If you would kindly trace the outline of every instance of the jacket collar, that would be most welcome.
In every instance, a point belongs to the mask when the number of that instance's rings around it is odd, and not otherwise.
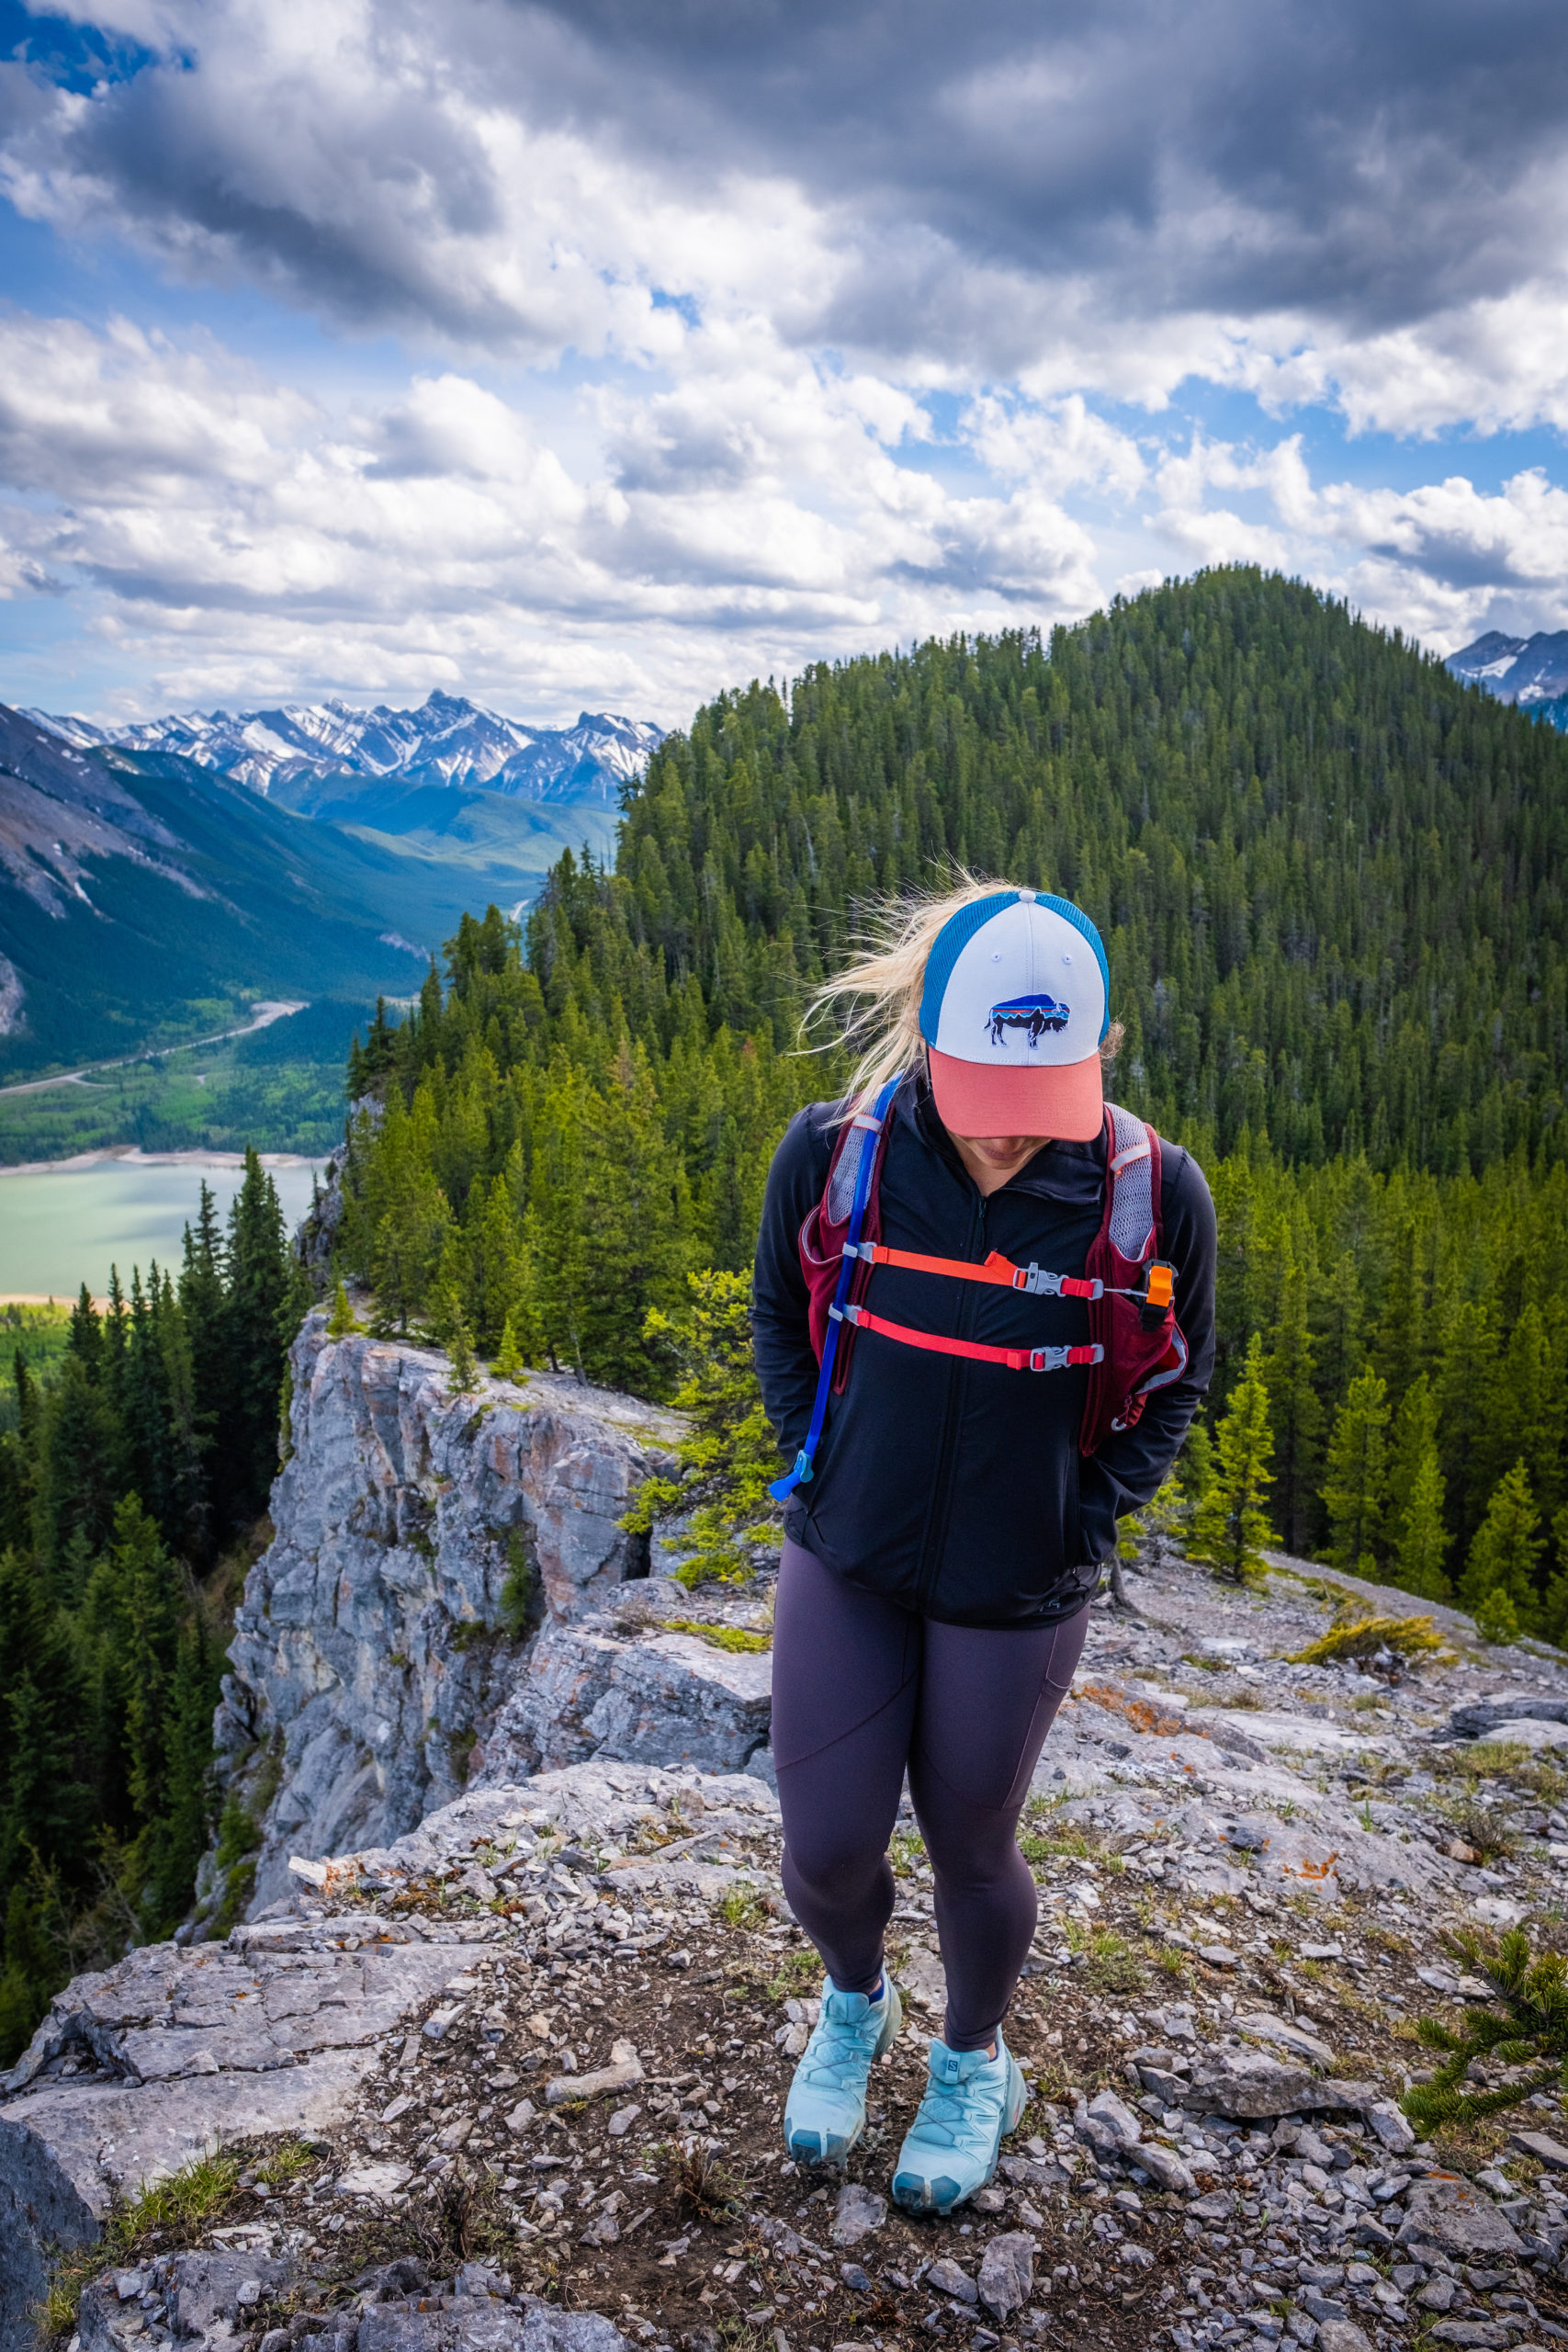
[[[1105,1172],[1103,1144],[1099,1137],[1088,1143],[1055,1140],[1048,1142],[992,1198],[1015,1193],[1075,1207],[1099,1203],[1103,1193]],[[906,1116],[919,1138],[964,1184],[975,1190],[974,1182],[937,1112],[923,1063],[900,1087],[894,1109]]]

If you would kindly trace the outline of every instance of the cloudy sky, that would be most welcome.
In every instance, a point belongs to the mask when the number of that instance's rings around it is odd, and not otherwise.
[[[1568,50],[1559,0],[121,0],[52,8],[0,1],[0,699],[105,715],[319,696],[417,701],[436,685],[539,719],[605,707],[678,724],[716,687],[936,631],[1056,622],[1172,572],[1240,558],[1301,572],[1446,651],[1492,625],[1523,631],[1568,624]]]

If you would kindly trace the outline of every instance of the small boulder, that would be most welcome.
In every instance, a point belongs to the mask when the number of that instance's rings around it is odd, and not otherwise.
[[[1138,2120],[1113,2090],[1102,2090],[1088,2104],[1087,2112],[1089,2118],[1108,2127],[1123,2148],[1135,2146],[1141,2138],[1141,2128]]]
[[[1157,2143],[1144,2141],[1139,2143],[1135,2160],[1161,2189],[1190,2197],[1196,2188],[1195,2177],[1186,2163],[1172,2150]]]
[[[1015,2232],[996,2236],[987,2246],[978,2273],[978,2299],[999,2324],[1028,2302],[1033,2285],[1034,2242],[1027,2235]]]
[[[1180,2104],[1198,2113],[1216,2113],[1234,2120],[1256,2120],[1292,2113],[1317,2103],[1314,2094],[1318,2087],[1309,2069],[1303,2064],[1284,2063],[1258,2050],[1217,2048],[1201,2052],[1193,2058],[1191,2078],[1177,2092]]]
[[[1371,2341],[1363,2329],[1352,2321],[1342,2318],[1330,2320],[1320,2324],[1317,2352],[1372,2352]]]
[[[952,2259],[944,2256],[930,2266],[925,2274],[925,2283],[936,2290],[967,2305],[977,2304],[979,2291],[975,2280]]]
[[[1382,2146],[1392,2154],[1405,2154],[1416,2143],[1416,2134],[1401,2110],[1392,2101],[1382,2101],[1366,2110],[1366,2121]],[[1568,2150],[1563,2154],[1568,2162]]]
[[[885,2199],[874,2191],[857,2184],[846,2183],[839,2191],[834,2218],[829,2233],[834,2245],[846,2249],[854,2247],[883,2226],[886,2220],[888,2208]]]

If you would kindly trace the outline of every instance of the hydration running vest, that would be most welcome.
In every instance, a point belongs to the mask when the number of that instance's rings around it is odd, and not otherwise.
[[[1155,1129],[1119,1105],[1105,1103],[1106,1193],[1101,1222],[1080,1278],[1015,1264],[995,1250],[982,1261],[935,1258],[882,1245],[877,1190],[891,1105],[901,1079],[895,1076],[840,1132],[821,1201],[807,1216],[797,1243],[808,1291],[810,1340],[820,1368],[809,1431],[792,1468],[769,1489],[778,1500],[810,1480],[829,1397],[846,1385],[856,1329],[870,1329],[896,1342],[1015,1371],[1049,1372],[1077,1365],[1091,1367],[1078,1446],[1090,1456],[1109,1434],[1133,1427],[1150,1394],[1178,1378],[1186,1368],[1189,1350],[1175,1317],[1174,1269],[1161,1258],[1160,1147]],[[1003,1348],[925,1332],[878,1316],[863,1303],[877,1264],[1087,1302],[1091,1339],[1088,1345]]]

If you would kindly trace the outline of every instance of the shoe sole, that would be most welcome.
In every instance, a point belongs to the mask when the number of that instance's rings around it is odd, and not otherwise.
[[[989,2166],[982,2179],[964,2189],[941,2175],[934,2178],[913,2175],[897,2174],[891,2186],[894,2201],[902,2210],[912,2214],[931,2213],[943,2217],[972,2198],[994,2177],[998,2164],[1002,2141],[1015,2130],[1028,2103],[1028,2087],[1010,2052],[1010,2080],[1008,2099]]]
[[[788,2154],[795,2162],[809,2168],[842,2167],[864,2129],[863,2111],[861,2120],[847,2139],[808,2129],[791,2135],[785,2117],[785,2144]],[[890,2047],[903,2022],[901,2002],[896,1984],[889,1979],[889,2010],[871,2057],[873,2064]]]

